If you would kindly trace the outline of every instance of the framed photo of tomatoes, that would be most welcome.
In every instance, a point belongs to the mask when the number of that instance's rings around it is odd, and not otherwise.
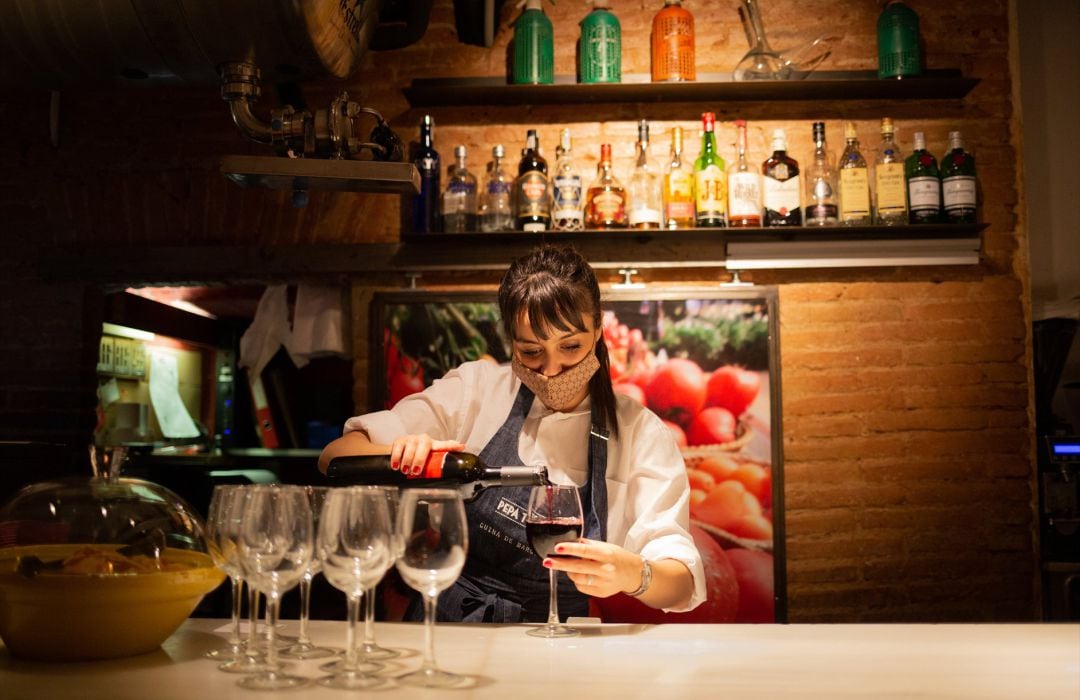
[[[773,287],[746,286],[686,291],[619,290],[605,293],[603,329],[615,391],[645,405],[664,421],[683,453],[690,490],[691,532],[706,564],[709,601],[687,614],[657,612],[624,595],[595,601],[594,612],[606,621],[663,622],[786,622],[786,606],[777,294]],[[413,290],[375,295],[373,314],[372,407],[388,407],[410,393],[421,390],[463,361],[485,359],[502,363],[510,360],[510,343],[503,333],[494,292],[439,293]]]

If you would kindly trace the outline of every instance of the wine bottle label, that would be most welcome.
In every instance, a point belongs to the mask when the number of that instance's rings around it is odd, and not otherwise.
[[[549,181],[545,174],[537,170],[525,172],[518,180],[517,217],[539,217],[547,219],[549,215],[549,204],[548,199]]]
[[[509,182],[498,180],[492,180],[487,183],[486,190],[488,195],[496,196],[501,195],[510,195],[510,186]]]
[[[408,479],[442,479],[445,462],[448,453],[444,451],[431,451],[421,472],[415,473],[407,473],[403,472]]]
[[[933,176],[912,177],[908,182],[909,207],[912,212],[937,212],[941,205],[941,192],[940,181]]]
[[[879,216],[902,214],[906,211],[905,180],[903,163],[882,163],[877,165],[875,173],[877,192],[877,207]]]
[[[659,225],[661,222],[661,213],[659,210],[646,207],[632,208],[628,215],[628,221],[631,226],[636,226],[644,224],[654,224]]]
[[[622,221],[625,216],[625,202],[623,196],[616,192],[612,191],[604,191],[597,194],[592,200],[591,204],[594,214],[594,219],[601,221]]]
[[[791,212],[797,211],[801,208],[800,185],[800,177],[796,175],[785,180],[779,180],[773,177],[765,176],[763,191],[765,209],[777,212],[783,216],[787,216]]]
[[[870,205],[867,168],[856,167],[858,168],[848,168],[840,170],[840,200],[841,218],[845,220],[857,219],[868,216],[870,212]]]
[[[943,179],[942,183],[944,206],[947,213],[961,210],[974,210],[976,206],[976,178],[972,176],[954,176]]]
[[[716,165],[710,165],[695,173],[695,194],[697,214],[698,219],[722,218],[726,212],[727,194],[727,182],[722,169]]]
[[[733,217],[761,216],[761,192],[760,179],[756,173],[746,172],[731,173],[729,180],[729,214]]]

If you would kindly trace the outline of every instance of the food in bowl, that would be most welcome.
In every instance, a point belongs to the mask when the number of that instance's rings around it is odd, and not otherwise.
[[[165,547],[158,557],[125,553],[120,545],[51,544],[0,548],[0,637],[13,655],[28,659],[58,661],[113,658],[149,652],[159,647],[195,609],[202,597],[220,584],[225,576],[204,552]]]

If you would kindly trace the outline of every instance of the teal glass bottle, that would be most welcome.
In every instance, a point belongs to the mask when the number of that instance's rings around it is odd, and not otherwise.
[[[618,19],[610,10],[610,0],[592,0],[593,8],[580,24],[581,29],[578,50],[579,83],[621,83],[621,27]]]
[[[525,9],[514,24],[512,73],[511,82],[515,84],[552,84],[554,80],[553,28],[550,20],[542,10],[542,0],[526,0]]]
[[[877,22],[878,62],[878,77],[882,79],[897,79],[920,75],[922,71],[922,61],[920,43],[919,19],[914,10],[898,0],[891,0],[882,11]]]

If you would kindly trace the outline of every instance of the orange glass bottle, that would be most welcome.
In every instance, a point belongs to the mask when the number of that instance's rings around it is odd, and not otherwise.
[[[693,15],[681,6],[681,0],[665,0],[664,6],[654,17],[652,24],[651,47],[651,64],[652,82],[695,81],[696,77],[695,40]]]

